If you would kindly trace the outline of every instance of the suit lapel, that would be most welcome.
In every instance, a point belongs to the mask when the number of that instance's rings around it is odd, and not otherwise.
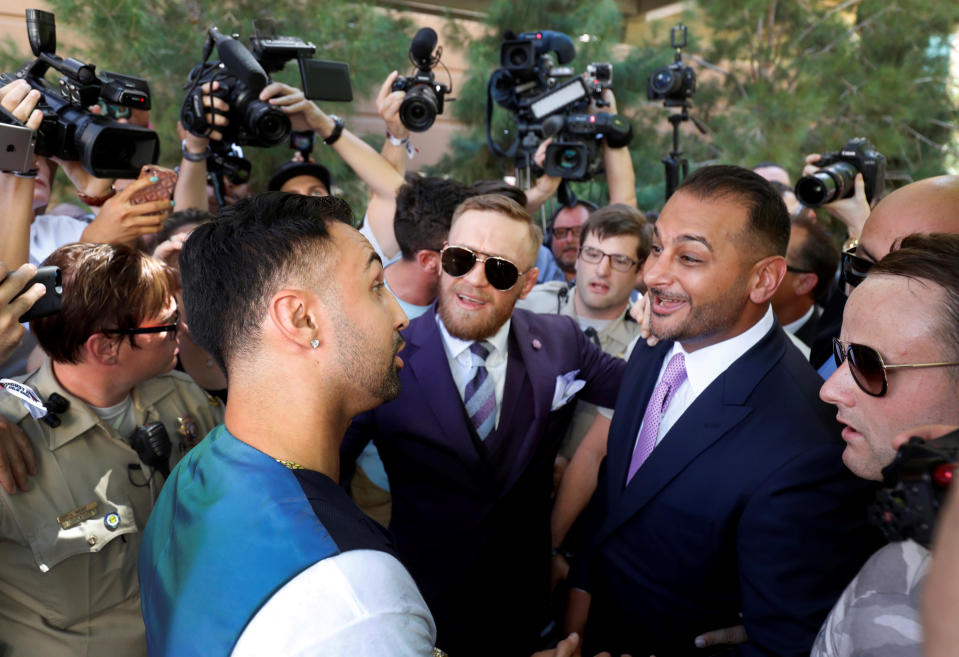
[[[631,482],[624,487],[633,441],[620,439],[619,443],[629,443],[628,449],[618,443],[615,465],[609,466],[610,512],[599,533],[599,540],[602,540],[650,501],[693,460],[747,417],[753,409],[746,402],[757,384],[782,357],[785,349],[786,340],[779,325],[774,325],[764,338],[713,381],[683,414],[640,468]],[[635,440],[645,407],[645,401],[642,410],[630,416],[638,415],[632,435]],[[648,400],[658,372],[658,367],[651,382],[644,389],[644,401]]]
[[[465,462],[478,463],[480,455],[473,441],[474,431],[470,425],[466,412],[450,370],[450,365],[436,319],[435,305],[422,316],[422,321],[413,323],[407,333],[410,349],[407,365],[436,421],[441,442],[456,451]]]

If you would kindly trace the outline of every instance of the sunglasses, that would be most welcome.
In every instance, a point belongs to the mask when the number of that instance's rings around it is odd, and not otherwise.
[[[172,322],[166,324],[151,326],[122,329],[103,329],[102,333],[107,334],[130,335],[148,334],[159,333],[170,331],[175,333],[177,330],[180,316],[178,310],[173,317]]]
[[[457,279],[469,273],[478,262],[484,264],[484,272],[487,280],[491,286],[500,291],[508,291],[515,285],[519,278],[520,274],[518,267],[510,261],[504,258],[496,256],[481,256],[467,247],[448,245],[441,250],[441,262],[444,272]]]
[[[872,348],[864,345],[853,343],[844,343],[837,338],[833,338],[833,354],[838,368],[844,361],[848,361],[850,372],[854,381],[862,391],[872,396],[879,397],[885,395],[888,389],[887,371],[902,368],[923,368],[952,366],[959,365],[959,361],[911,364],[885,364],[879,352]]]
[[[844,282],[852,287],[857,287],[864,279],[875,262],[855,255],[855,247],[842,253],[840,263],[841,277]]]

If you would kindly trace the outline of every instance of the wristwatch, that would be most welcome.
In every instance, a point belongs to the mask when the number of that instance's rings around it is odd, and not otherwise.
[[[330,135],[322,140],[328,145],[333,145],[340,137],[344,128],[344,124],[341,118],[334,114],[329,116],[334,122],[334,128]]]

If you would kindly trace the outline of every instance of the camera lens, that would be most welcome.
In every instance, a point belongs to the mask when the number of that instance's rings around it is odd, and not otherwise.
[[[813,208],[818,208],[835,200],[851,196],[854,190],[853,181],[858,171],[856,167],[848,162],[840,161],[826,167],[808,176],[801,178],[797,183],[794,190],[797,198],[803,205]]]
[[[652,78],[652,88],[659,94],[666,95],[675,89],[678,78],[667,68],[663,68],[655,72]]]
[[[401,121],[406,128],[414,132],[422,132],[431,127],[438,112],[438,105],[435,93],[431,86],[424,84],[417,84],[407,94],[400,107],[399,113]]]
[[[77,125],[75,136],[75,148],[84,167],[94,175],[102,178],[135,177],[143,165],[156,162],[159,152],[159,141],[155,132],[135,125],[121,124],[104,117],[90,115],[87,120]]]
[[[589,162],[589,156],[585,144],[565,142],[567,143],[554,143],[547,147],[544,165],[545,172],[549,175],[573,180],[584,179]]]
[[[281,111],[258,99],[249,102],[245,108],[243,124],[248,132],[256,139],[258,143],[267,146],[277,145],[286,139],[291,129],[289,118]]]

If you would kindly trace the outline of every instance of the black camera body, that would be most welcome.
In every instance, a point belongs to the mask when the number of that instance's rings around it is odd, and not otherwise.
[[[917,437],[910,438],[909,442],[901,446],[894,461],[883,470],[885,488],[878,493],[876,501],[869,511],[871,520],[880,527],[889,540],[896,541],[911,539],[928,548],[932,541],[937,514],[954,479],[959,465],[959,430],[927,442]]]
[[[399,109],[400,120],[407,129],[413,132],[424,132],[432,126],[437,115],[442,114],[444,106],[444,97],[452,91],[451,85],[437,82],[433,70],[440,61],[442,54],[442,47],[437,47],[437,33],[431,28],[421,28],[413,38],[409,51],[409,58],[417,70],[412,76],[399,76],[392,84],[391,91],[405,91],[406,95]]]
[[[305,96],[310,99],[344,101],[353,100],[347,64],[310,59],[317,47],[296,37],[276,36],[274,22],[269,19],[254,20],[254,32],[250,39],[249,50],[240,43],[237,35],[225,36],[214,26],[209,28],[201,62],[190,72],[186,86],[188,90],[181,109],[181,121],[185,128],[197,136],[206,136],[212,128],[204,118],[209,109],[203,107],[201,86],[208,82],[219,82],[219,89],[213,94],[224,99],[230,107],[228,114],[229,125],[216,128],[223,136],[222,143],[268,147],[278,145],[286,140],[291,130],[290,119],[282,110],[258,99],[263,88],[271,82],[268,73],[280,71],[289,60],[297,59]],[[207,62],[215,46],[220,61]]]
[[[552,143],[547,147],[543,168],[547,175],[572,180],[588,180],[594,175],[602,170],[602,159],[599,152],[600,145],[604,138],[609,146],[615,148],[623,147],[629,144],[632,138],[632,126],[628,119],[619,114],[597,113],[595,114],[572,114],[551,116],[545,121],[544,133],[552,133],[553,128],[551,124],[562,122]]]
[[[136,177],[143,165],[157,162],[159,154],[159,139],[154,131],[132,124],[122,124],[108,117],[92,114],[87,108],[102,100],[113,105],[150,110],[150,96],[148,83],[142,79],[110,72],[97,73],[94,65],[84,63],[72,58],[63,59],[55,54],[56,42],[55,18],[52,13],[28,8],[26,15],[28,34],[35,60],[24,65],[16,73],[0,75],[0,87],[22,78],[42,95],[37,107],[44,115],[37,132],[34,152],[41,156],[80,161],[83,167],[94,176],[103,178]],[[43,77],[51,67],[62,74],[57,90],[49,87]],[[8,123],[11,117],[0,117]]]
[[[885,157],[865,138],[856,138],[850,140],[840,151],[822,155],[818,163],[820,170],[799,180],[796,184],[794,192],[799,201],[808,207],[817,208],[839,199],[854,196],[854,180],[857,173],[863,174],[867,199],[870,203],[881,195],[885,181]]]
[[[682,60],[682,51],[687,45],[688,30],[684,24],[679,24],[671,28],[670,34],[671,46],[675,51],[675,58],[673,63],[655,70],[647,80],[647,99],[652,100],[663,100],[666,107],[688,107],[696,89],[696,77],[694,69],[684,64]]]
[[[547,149],[544,167],[547,174],[570,180],[588,180],[602,169],[600,142],[605,138],[610,146],[617,147],[627,145],[633,131],[626,117],[604,113],[587,114],[591,102],[600,107],[607,105],[602,98],[603,90],[612,87],[612,65],[608,63],[590,63],[582,75],[575,75],[573,68],[565,65],[575,59],[575,46],[567,34],[546,30],[521,33],[518,37],[509,32],[501,47],[500,59],[501,67],[491,75],[488,88],[487,139],[492,153],[504,157],[521,157],[529,160],[543,138],[553,137],[554,141]],[[516,142],[505,152],[491,140],[490,132],[493,100],[502,107],[513,113],[516,126]],[[555,54],[556,65],[549,53]]]

